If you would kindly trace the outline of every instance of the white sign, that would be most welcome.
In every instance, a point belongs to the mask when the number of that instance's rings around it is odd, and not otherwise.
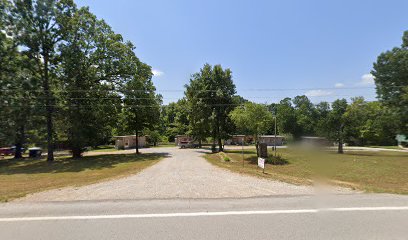
[[[265,159],[263,158],[258,158],[258,166],[263,169],[265,169]]]

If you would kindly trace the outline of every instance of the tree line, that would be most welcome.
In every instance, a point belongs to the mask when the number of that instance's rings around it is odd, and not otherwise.
[[[48,162],[54,160],[54,148],[59,145],[70,149],[74,158],[81,157],[84,147],[105,143],[112,137],[112,133],[133,133],[137,135],[157,122],[160,114],[161,97],[155,93],[155,88],[153,84],[151,67],[139,60],[134,51],[134,45],[115,32],[104,20],[99,19],[86,7],[78,8],[72,0],[0,0],[0,69],[0,106],[2,110],[0,117],[0,144],[16,144],[16,158],[21,158],[21,150],[24,144],[46,142]]]
[[[315,104],[305,95],[297,96],[293,98],[285,98],[278,103],[268,104],[262,104],[251,102],[236,94],[236,89],[232,79],[232,71],[228,69],[223,69],[221,65],[212,66],[206,63],[199,72],[192,75],[189,83],[185,87],[185,95],[183,99],[162,107],[160,129],[160,133],[172,142],[177,134],[188,134],[201,144],[203,140],[210,139],[219,146],[219,151],[223,150],[222,141],[235,134],[250,134],[256,137],[264,134],[277,134],[289,135],[295,140],[303,136],[322,136],[337,143],[339,147],[338,152],[343,153],[343,143],[356,146],[377,145],[396,145],[396,134],[408,134],[408,32],[404,32],[402,45],[379,55],[378,60],[374,63],[372,73],[375,78],[378,101],[367,101],[362,97],[355,97],[349,100],[339,99],[331,103],[325,101]],[[274,126],[275,120],[278,126],[276,133]]]
[[[134,53],[135,46],[113,30],[104,20],[98,18],[86,7],[77,7],[73,0],[0,0],[0,145],[16,145],[15,158],[22,158],[22,148],[28,144],[40,144],[47,148],[47,160],[53,161],[54,148],[69,148],[75,158],[81,157],[85,147],[109,143],[113,135],[149,135],[155,144],[164,139],[172,142],[177,135],[187,134],[193,136],[200,144],[209,140],[222,151],[223,141],[235,134],[250,134],[257,136],[264,134],[275,134],[274,123],[278,126],[276,134],[290,135],[295,139],[305,136],[324,136],[340,144],[344,142],[353,145],[389,145],[395,143],[395,134],[408,134],[408,33],[404,33],[402,45],[380,55],[374,64],[372,73],[375,78],[378,101],[366,101],[361,96],[349,100],[343,99],[315,104],[305,95],[282,99],[279,103],[263,104],[251,102],[238,95],[231,70],[218,65],[205,64],[197,73],[192,74],[189,82],[185,86],[184,98],[164,106],[161,95],[157,94],[152,79],[153,74],[150,66],[140,60]]]

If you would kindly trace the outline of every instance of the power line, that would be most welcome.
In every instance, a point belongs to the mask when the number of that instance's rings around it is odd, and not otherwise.
[[[309,88],[275,88],[253,89],[238,89],[236,90],[242,92],[245,91],[259,92],[278,91],[297,91],[320,90],[357,90],[370,89],[374,89],[377,87],[372,86],[370,87],[345,87],[339,88],[331,87],[321,88],[323,87]],[[72,90],[56,89],[54,90],[50,90],[50,92],[56,92],[54,93],[63,92],[107,92],[118,93],[141,92],[145,92],[147,91],[152,92],[152,90],[146,89],[131,89],[127,90],[105,89],[88,89],[84,90],[80,89]],[[9,92],[17,91],[32,92],[46,92],[40,89],[33,90],[11,89],[0,89],[0,91]],[[156,89],[155,92],[185,92],[185,89]],[[191,91],[194,92],[218,92],[218,90],[214,90],[208,89],[210,90],[203,90]],[[390,88],[403,88],[408,86],[387,86]]]

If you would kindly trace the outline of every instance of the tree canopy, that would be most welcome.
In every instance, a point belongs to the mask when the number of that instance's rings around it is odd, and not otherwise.
[[[408,31],[403,34],[403,42],[400,47],[396,47],[379,55],[377,60],[374,64],[372,74],[374,75],[378,96],[381,102],[390,108],[393,113],[392,115],[400,121],[399,128],[400,133],[408,134],[408,56]]]

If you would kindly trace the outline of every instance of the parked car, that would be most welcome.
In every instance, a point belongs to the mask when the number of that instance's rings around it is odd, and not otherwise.
[[[0,155],[5,156],[13,155],[14,153],[14,149],[10,147],[6,147],[4,148],[0,148]]]
[[[183,141],[179,143],[180,148],[184,149],[187,148],[198,148],[199,146],[199,144],[193,141]]]
[[[16,146],[14,146],[10,147],[0,148],[0,155],[6,156],[13,155],[14,155],[16,150]],[[22,153],[26,152],[25,151],[25,149],[23,148],[21,148]]]
[[[183,141],[179,143],[179,147],[183,149],[188,148],[190,148],[191,147],[190,142],[184,141]]]
[[[38,147],[35,147],[27,149],[29,150],[29,157],[32,158],[38,158],[42,156],[42,149]]]
[[[16,150],[16,146],[12,146],[14,147],[11,147],[13,151],[13,155],[14,154]],[[25,148],[22,147],[21,150],[22,154],[23,153],[25,152]]]

